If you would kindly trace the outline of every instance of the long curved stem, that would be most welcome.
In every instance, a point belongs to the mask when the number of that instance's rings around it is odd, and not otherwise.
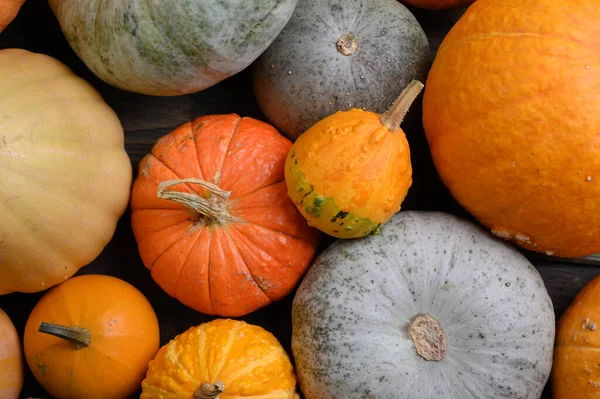
[[[381,124],[387,127],[390,131],[395,132],[399,130],[402,122],[413,102],[420,93],[424,86],[419,80],[412,80],[408,86],[402,91],[389,110],[380,116],[380,120]]]
[[[196,211],[202,215],[217,223],[223,223],[231,218],[226,208],[227,201],[231,192],[223,190],[214,184],[200,179],[192,178],[184,178],[186,179],[171,180],[165,181],[160,183],[157,191],[157,197],[163,199],[174,201]],[[173,186],[187,183],[196,184],[208,190],[211,194],[211,198],[207,199],[195,193],[187,193],[179,191],[167,190]]]

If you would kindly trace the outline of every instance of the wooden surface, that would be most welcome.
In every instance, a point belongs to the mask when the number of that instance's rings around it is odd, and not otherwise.
[[[204,91],[193,95],[169,98],[150,97],[121,91],[105,84],[95,77],[75,55],[64,38],[60,29],[46,2],[42,0],[28,0],[15,21],[0,36],[0,48],[17,47],[53,56],[67,65],[98,89],[120,118],[126,133],[126,147],[136,172],[138,160],[149,151],[155,140],[179,125],[201,115],[232,112],[265,120],[252,94],[250,75],[247,70]],[[149,298],[157,313],[161,328],[161,345],[190,327],[212,319],[187,308],[164,293],[153,281],[140,260],[129,222],[130,213],[126,212],[119,223],[113,239],[98,258],[80,271],[81,274],[98,273],[113,275],[133,283]],[[421,112],[418,102],[410,112],[403,126],[411,146],[414,182],[402,209],[439,210],[470,218],[451,197],[438,178],[430,158],[420,120]],[[553,301],[557,319],[571,302],[580,289],[600,272],[593,264],[599,261],[594,257],[575,260],[557,259],[530,253],[525,253],[539,270]],[[273,333],[290,353],[292,294],[282,301],[243,317],[244,321],[262,326]],[[412,9],[428,35],[431,47],[435,51],[446,33],[463,11],[429,12]],[[13,294],[0,297],[0,305],[9,315],[22,335],[29,312],[43,294]],[[28,371],[22,397],[48,397]],[[543,398],[550,398],[546,391]]]

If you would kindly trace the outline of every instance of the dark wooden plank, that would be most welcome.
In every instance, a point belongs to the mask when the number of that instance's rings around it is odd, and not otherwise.
[[[435,54],[441,43],[448,32],[457,21],[459,20],[466,10],[466,8],[457,8],[448,10],[434,11],[421,9],[407,5],[407,6],[419,22],[428,36],[430,47],[435,56]]]
[[[557,321],[582,288],[594,278],[600,274],[600,268],[595,267],[583,264],[578,265],[544,261],[533,262],[535,266],[544,280],[545,285],[552,300]]]

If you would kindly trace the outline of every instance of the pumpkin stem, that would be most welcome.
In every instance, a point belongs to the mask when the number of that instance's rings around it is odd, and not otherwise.
[[[79,349],[90,346],[91,340],[89,330],[86,328],[76,326],[70,327],[54,324],[42,322],[37,330],[39,332],[55,336],[70,342],[74,345],[75,349]]]
[[[216,223],[222,224],[232,219],[226,208],[227,201],[231,192],[222,190],[216,185],[200,179],[192,178],[184,178],[186,179],[171,180],[165,181],[160,183],[157,191],[157,197],[163,199],[174,201],[194,210]],[[195,193],[188,193],[177,191],[166,190],[172,186],[186,183],[197,184],[211,192],[209,198],[205,198]]]
[[[200,387],[194,392],[194,399],[217,399],[220,394],[224,392],[225,386],[223,382],[219,380],[215,380],[214,385],[206,382],[202,383]]]
[[[429,315],[426,314],[415,317],[411,323],[409,330],[409,334],[418,354],[426,360],[429,361],[439,361],[443,359],[445,355],[447,347],[445,334],[438,321]]]
[[[349,56],[355,53],[358,47],[358,42],[355,36],[347,33],[343,35],[337,40],[336,45],[337,49],[341,54],[345,56]]]
[[[420,93],[424,86],[419,80],[412,80],[406,88],[402,91],[389,110],[380,116],[380,122],[391,131],[394,132],[398,131],[403,120],[413,102]]]

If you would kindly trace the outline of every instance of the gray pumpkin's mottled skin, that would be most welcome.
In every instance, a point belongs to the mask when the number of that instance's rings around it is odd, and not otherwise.
[[[93,0],[48,0],[70,45],[91,71],[107,83],[125,90],[160,96],[180,95],[200,91],[213,85],[247,67],[264,51],[280,32],[291,16],[298,0],[118,0],[107,1]]]
[[[292,346],[301,389],[307,399],[430,399],[539,398],[551,370],[555,329],[553,307],[540,275],[523,255],[473,224],[444,213],[405,211],[397,214],[386,224],[379,236],[336,242],[318,257],[303,281],[294,300]],[[414,317],[424,313],[438,320],[447,338],[447,351],[442,361],[428,361],[418,355],[407,331]]]
[[[321,119],[340,110],[360,108],[379,113],[385,112],[408,83],[414,79],[425,81],[432,57],[427,38],[422,28],[408,9],[395,0],[300,0],[292,17],[280,35],[253,65],[253,80],[255,95],[262,110],[271,123],[293,140]],[[352,34],[357,38],[358,46],[354,54],[346,56],[337,50],[336,43],[343,34]]]

